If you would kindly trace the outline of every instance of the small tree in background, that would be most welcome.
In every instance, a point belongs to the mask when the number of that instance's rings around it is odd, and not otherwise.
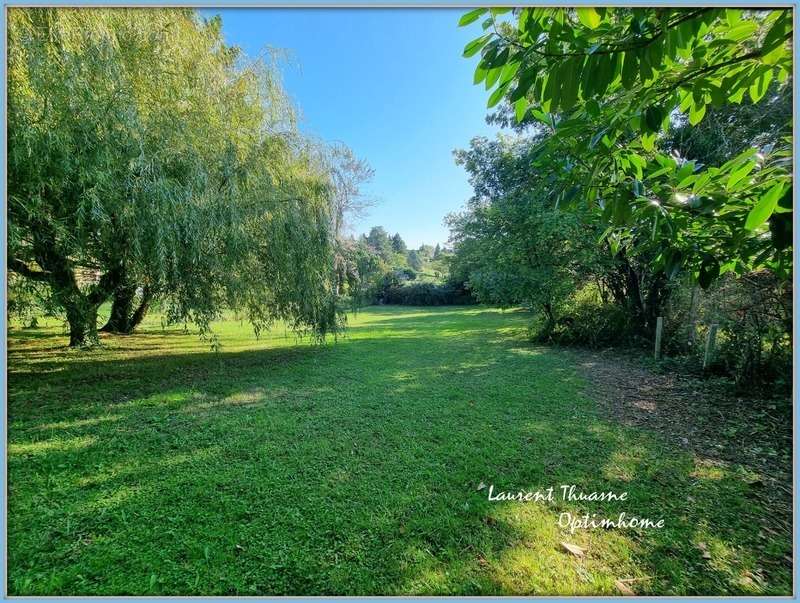
[[[407,248],[406,244],[398,232],[392,238],[392,248],[394,252],[400,254],[404,254],[407,252]]]
[[[418,272],[422,270],[424,265],[421,257],[419,252],[415,250],[408,251],[408,263],[410,267],[414,270]]]

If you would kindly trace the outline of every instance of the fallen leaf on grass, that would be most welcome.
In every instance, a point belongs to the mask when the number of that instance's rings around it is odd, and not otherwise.
[[[615,585],[617,589],[622,595],[627,596],[635,596],[635,592],[624,582],[621,580],[615,580]]]
[[[575,556],[581,558],[584,556],[585,550],[582,548],[576,545],[565,542],[561,542],[562,547]]]
[[[483,482],[481,481],[477,487],[478,492],[479,491],[486,488],[488,486]]]
[[[711,559],[712,557],[710,553],[707,549],[707,544],[704,542],[700,542],[697,544],[697,548],[701,551],[703,560],[704,559]]]

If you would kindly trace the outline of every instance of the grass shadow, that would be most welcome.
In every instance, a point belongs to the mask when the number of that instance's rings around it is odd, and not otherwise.
[[[170,337],[167,344],[154,335],[77,360],[66,352],[25,363],[26,351],[9,358],[9,591],[14,594],[520,594],[613,593],[616,577],[651,578],[636,585],[637,593],[788,593],[792,571],[783,558],[791,548],[791,534],[759,536],[751,527],[769,519],[734,468],[711,470],[647,433],[603,421],[563,352],[528,346],[520,336],[525,316],[481,310],[442,310],[420,318],[418,309],[363,312],[340,343],[320,347],[265,340],[261,349],[209,352],[187,338]],[[627,505],[502,503],[488,501],[480,482],[508,489],[535,489],[574,483],[584,490],[627,490],[632,498]],[[622,511],[667,519],[667,530],[565,532],[556,525],[559,512],[612,514]],[[558,544],[566,538],[587,548],[584,559],[571,558]]]

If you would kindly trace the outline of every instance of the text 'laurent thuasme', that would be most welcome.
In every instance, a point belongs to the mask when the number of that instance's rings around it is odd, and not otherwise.
[[[600,491],[583,492],[576,485],[572,484],[538,490],[524,491],[495,491],[494,486],[489,484],[488,495],[488,500],[492,502],[529,502],[554,503],[558,501],[573,502],[628,502],[628,492]],[[589,529],[602,528],[607,529],[620,528],[624,529],[637,528],[655,528],[659,529],[664,527],[664,518],[655,520],[648,518],[629,515],[625,512],[620,512],[616,518],[598,517],[598,513],[588,513],[581,515],[566,511],[559,514],[558,519],[559,528],[568,528],[571,534],[580,529]]]

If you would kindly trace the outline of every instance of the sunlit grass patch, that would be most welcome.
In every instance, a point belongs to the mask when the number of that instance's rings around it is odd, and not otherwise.
[[[196,334],[160,328],[154,315],[139,335],[104,339],[104,346],[85,357],[63,349],[66,339],[53,324],[37,330],[37,338],[11,331],[9,362],[9,587],[11,594],[616,594],[615,580],[627,578],[637,594],[789,593],[791,534],[769,523],[770,517],[752,492],[757,476],[740,468],[707,466],[648,432],[624,427],[599,414],[565,352],[528,345],[524,336],[527,315],[480,308],[368,308],[349,318],[349,331],[336,342],[320,346],[285,335],[282,325],[257,340],[248,326],[232,319],[215,326],[223,348],[215,353]],[[575,484],[582,490],[628,491],[626,504],[556,501],[551,504],[488,501],[488,484],[514,491]],[[557,525],[561,512],[613,517],[621,512],[666,519],[664,530],[568,529]],[[562,541],[584,548],[580,559],[563,548]]]
[[[87,448],[96,442],[97,438],[90,436],[82,436],[80,437],[64,438],[58,437],[47,440],[32,441],[24,443],[10,443],[8,449],[8,454],[12,456],[21,456],[44,455],[50,452],[56,452],[63,453]]]

